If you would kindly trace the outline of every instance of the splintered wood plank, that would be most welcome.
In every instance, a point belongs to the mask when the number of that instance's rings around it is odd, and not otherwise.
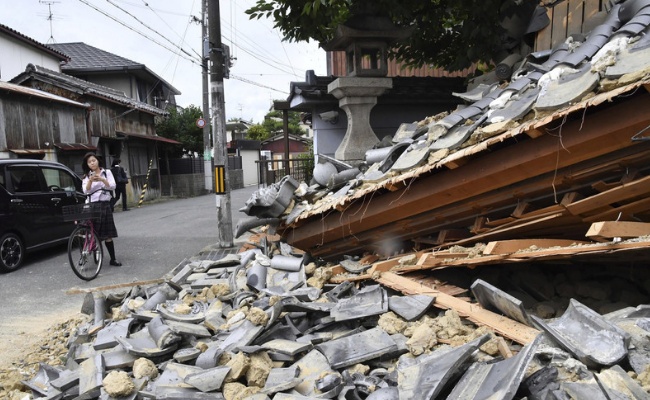
[[[499,352],[505,360],[513,356],[513,354],[508,345],[503,337],[499,336],[497,336],[496,341],[497,341],[497,345]]]
[[[567,210],[574,215],[579,215],[587,213],[593,210],[608,206],[613,203],[650,193],[650,176],[649,176],[627,183],[626,183],[606,191],[575,202],[566,206]]]
[[[578,244],[591,244],[588,242],[563,239],[518,239],[513,240],[495,241],[487,243],[485,250],[483,252],[484,255],[504,254],[511,254],[524,249],[529,249],[534,246],[539,249],[554,247],[567,247]]]
[[[592,224],[586,236],[593,240],[600,241],[608,241],[612,238],[619,237],[623,239],[636,237],[650,235],[650,223],[622,221],[601,221]]]
[[[399,291],[407,295],[423,294],[436,297],[434,306],[445,309],[453,309],[459,313],[459,315],[465,317],[476,324],[486,326],[503,336],[524,345],[533,341],[540,332],[536,329],[532,328],[506,317],[487,310],[479,306],[427,287],[402,276],[388,272],[384,272],[376,281],[383,285]]]
[[[583,221],[588,222],[598,222],[608,220],[619,219],[619,217],[629,218],[636,213],[644,212],[650,210],[650,197],[646,197],[646,198],[605,211],[596,215],[585,218],[583,218]]]
[[[490,227],[497,227],[505,225],[512,222],[517,221],[517,218],[511,217],[507,217],[503,218],[494,220],[489,220],[485,222],[485,226],[486,225]]]
[[[132,282],[110,285],[100,287],[88,288],[74,288],[70,289],[65,292],[66,296],[67,295],[98,292],[115,289],[131,287],[135,286],[139,286],[162,283],[166,281],[163,277],[158,279]]]

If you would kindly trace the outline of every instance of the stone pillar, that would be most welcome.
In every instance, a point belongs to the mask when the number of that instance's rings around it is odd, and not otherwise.
[[[366,150],[370,149],[379,141],[370,124],[370,113],[377,101],[377,97],[392,87],[392,78],[366,77],[340,77],[328,85],[328,92],[339,99],[339,106],[347,113],[348,124],[345,136],[335,153],[335,159],[353,163],[364,160]]]

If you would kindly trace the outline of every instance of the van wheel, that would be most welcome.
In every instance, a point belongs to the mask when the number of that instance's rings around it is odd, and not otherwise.
[[[19,268],[22,264],[25,253],[25,250],[21,240],[18,236],[12,233],[7,233],[0,238],[0,271],[7,272],[13,271]]]

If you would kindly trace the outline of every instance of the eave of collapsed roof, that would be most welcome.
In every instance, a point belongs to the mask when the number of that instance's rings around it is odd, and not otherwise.
[[[390,179],[374,184],[334,201],[317,205],[300,215],[292,224],[281,229],[283,235],[292,246],[310,251],[314,255],[331,257],[354,253],[390,237],[406,240],[421,236],[428,227],[417,227],[418,214],[434,212],[442,207],[513,184],[523,179],[522,169],[532,178],[543,174],[542,168],[561,168],[562,164],[556,164],[559,149],[566,149],[568,158],[596,156],[601,151],[626,148],[632,136],[650,124],[650,115],[644,112],[650,105],[650,95],[646,92],[634,93],[640,87],[650,87],[650,79],[646,79],[595,96],[541,118],[529,121],[498,135],[460,150],[432,164],[427,164]],[[597,105],[608,107],[582,121],[573,121],[562,125],[562,146],[558,148],[558,137],[547,134],[494,151],[492,147],[511,138],[541,130],[548,127],[551,122],[563,119],[570,114],[580,114]],[[475,191],[482,179],[490,183],[482,186],[483,193]],[[465,163],[468,158],[478,156],[476,160]]]

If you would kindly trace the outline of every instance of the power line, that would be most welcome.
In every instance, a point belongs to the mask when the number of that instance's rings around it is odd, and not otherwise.
[[[169,43],[177,48],[188,56],[192,58],[192,55],[181,47],[167,38],[158,31],[152,28],[137,17],[128,11],[116,4],[111,0],[105,0],[110,4],[117,8],[128,15],[134,19],[146,28],[155,33]]]
[[[256,86],[260,87],[279,92],[284,94],[288,94],[288,91],[285,90],[285,91],[274,88],[255,82],[242,77],[233,75],[231,73],[230,77],[236,80]]]
[[[184,58],[189,61],[200,66],[202,60],[189,58],[173,50],[154,39],[128,25],[104,11],[91,4],[85,0],[78,0],[81,2],[101,13],[109,18],[140,35],[158,45],[163,48],[179,56]]]
[[[165,25],[181,39],[181,45],[183,44],[188,45],[185,40],[185,38],[187,34],[187,30],[189,26],[189,21],[186,25],[185,31],[182,37],[177,33],[174,30],[156,11],[156,10],[149,5],[146,1],[142,0],[146,7],[152,11]],[[200,58],[202,57],[201,53],[200,55],[190,44],[190,49]],[[188,17],[191,23],[192,19],[192,18],[189,15]],[[194,2],[191,9],[193,10],[194,8]]]

